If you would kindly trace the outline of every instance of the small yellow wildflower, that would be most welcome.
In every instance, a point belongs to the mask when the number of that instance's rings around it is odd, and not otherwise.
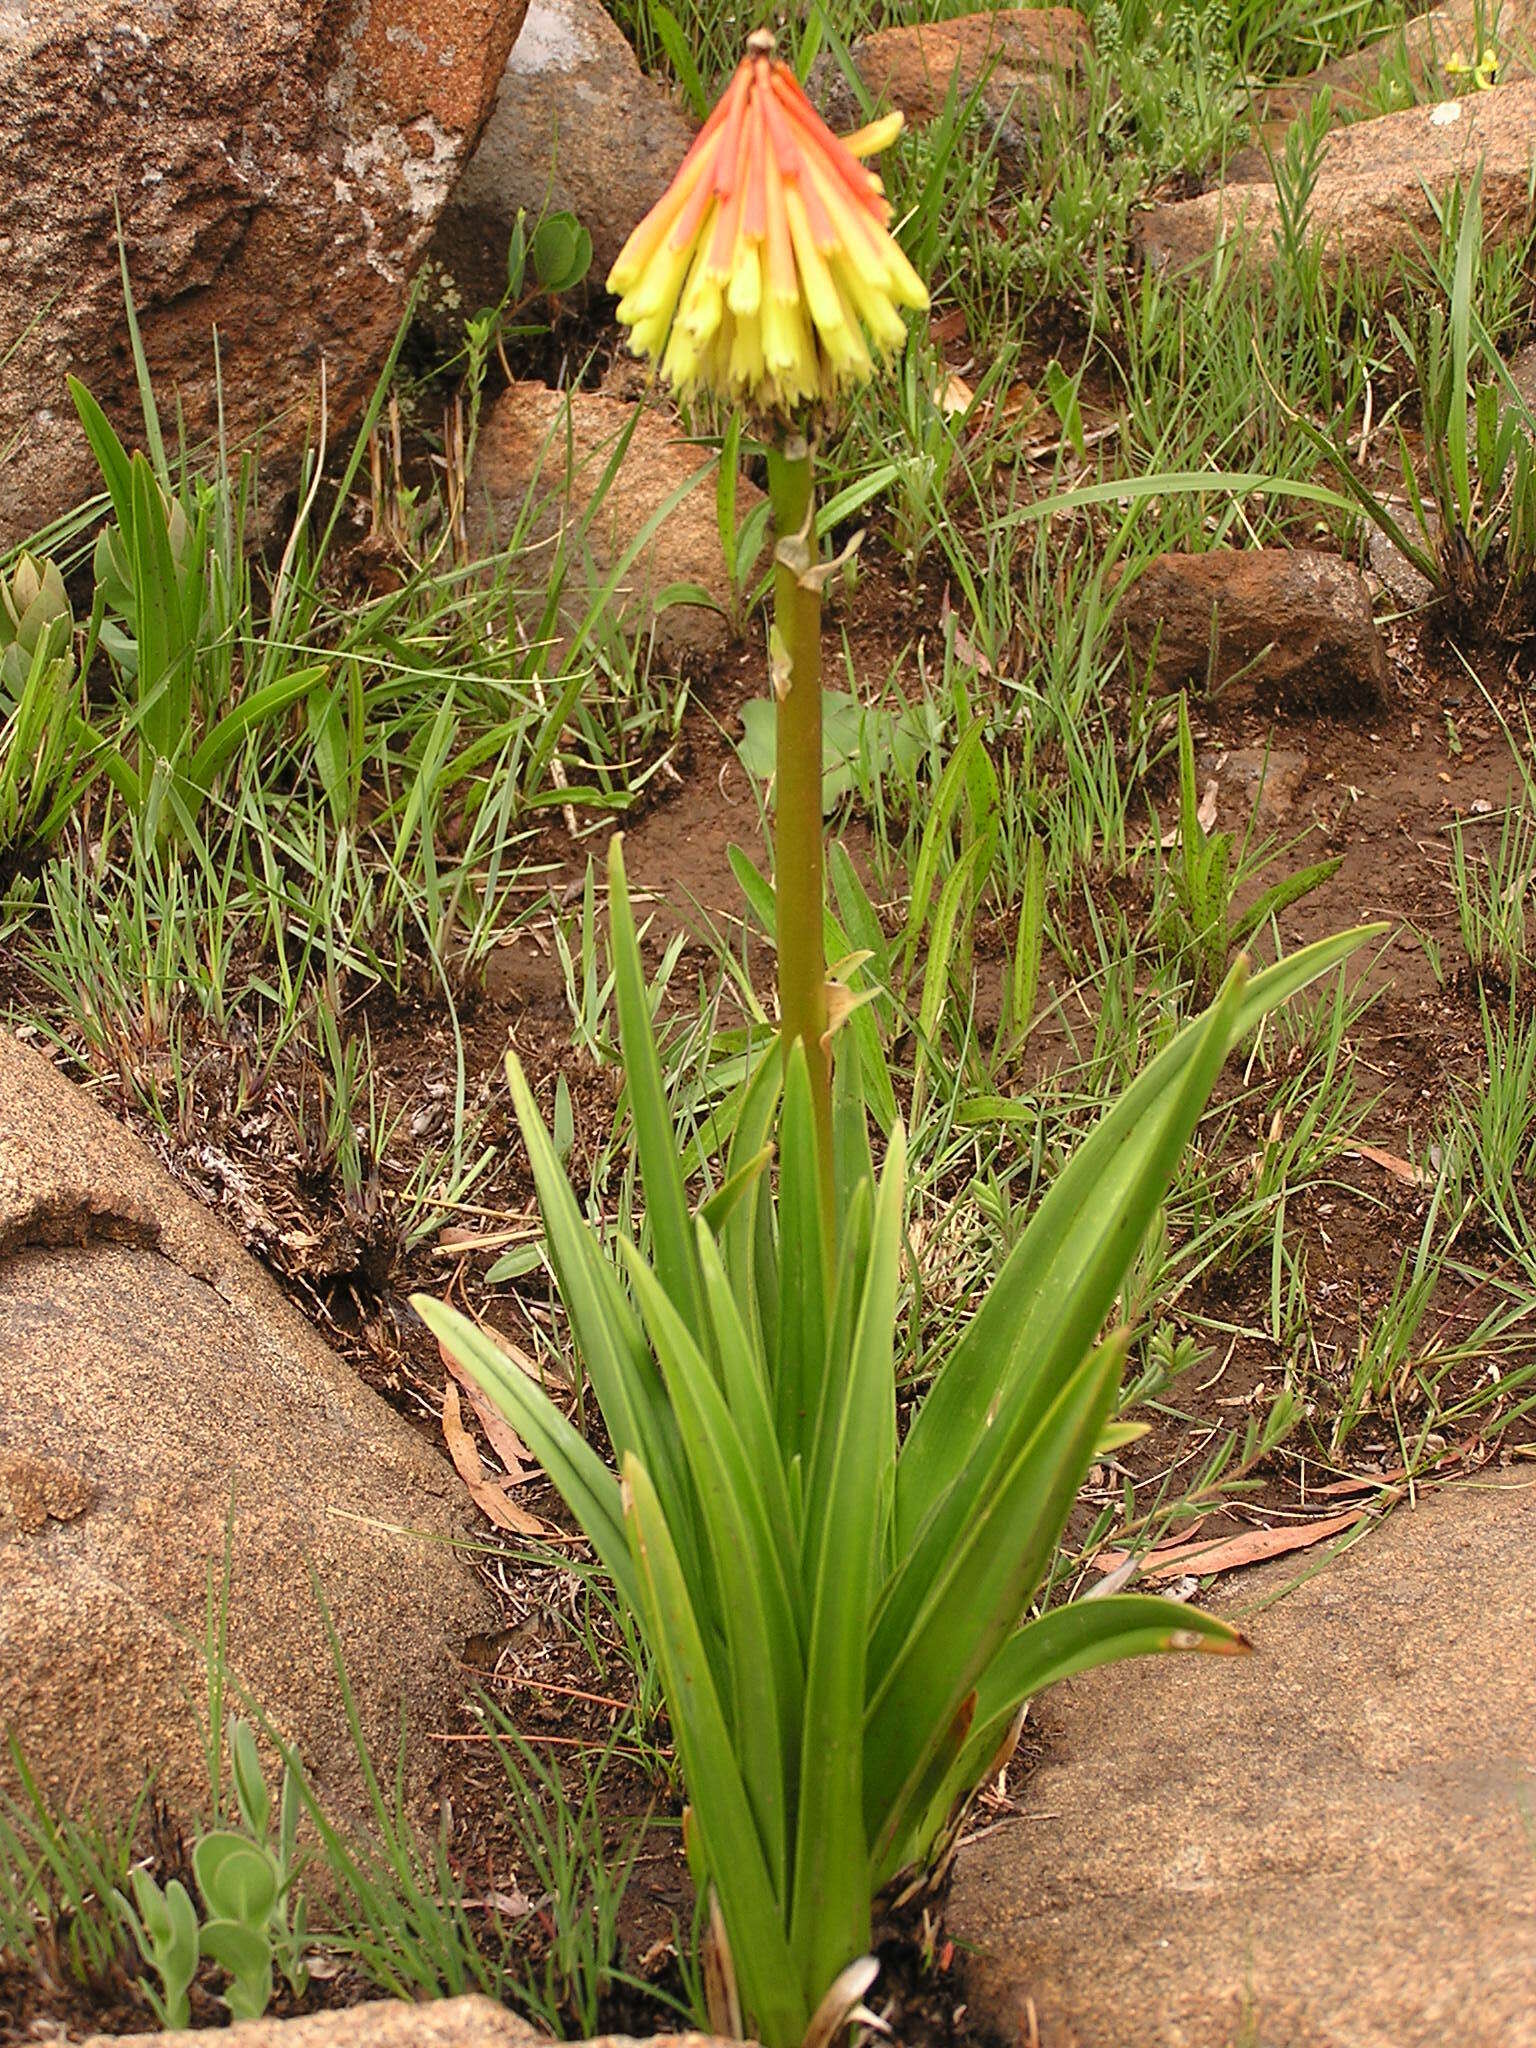
[[[1459,50],[1447,58],[1444,69],[1448,78],[1470,80],[1474,89],[1480,91],[1489,90],[1498,80],[1502,67],[1502,60],[1497,50],[1491,45],[1484,48],[1475,62]]]
[[[835,136],[807,99],[791,69],[772,56],[772,37],[760,31],[667,190],[630,236],[608,278],[635,353],[655,359],[670,382],[684,391],[701,386],[759,409],[789,413],[808,403],[826,402],[872,373],[875,356],[901,346],[906,332],[899,308],[926,309],[928,292],[888,230],[890,209],[879,178],[860,161],[888,146],[902,126],[897,112],[842,140]]]

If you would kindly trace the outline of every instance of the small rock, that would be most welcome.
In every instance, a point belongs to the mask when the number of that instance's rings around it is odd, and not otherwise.
[[[1481,163],[1484,241],[1494,245],[1517,238],[1532,218],[1532,164],[1536,156],[1536,81],[1524,81],[1343,126],[1330,136],[1310,201],[1309,232],[1333,263],[1346,258],[1367,274],[1380,274],[1397,256],[1438,243],[1440,231],[1435,209],[1456,184],[1466,185]],[[1261,266],[1275,261],[1281,215],[1275,188],[1267,176],[1152,209],[1140,231],[1140,247],[1148,263],[1177,270],[1207,260],[1222,244],[1234,244]]]
[[[444,1461],[328,1350],[227,1232],[170,1180],[137,1139],[34,1052],[0,1031],[0,1724],[11,1727],[47,1793],[126,1813],[153,1772],[173,1813],[184,1819],[208,1804],[203,1741],[193,1703],[207,1696],[202,1655],[208,1570],[221,1570],[227,1520],[233,1514],[228,1653],[235,1672],[302,1754],[318,1792],[343,1813],[361,1808],[355,1760],[309,1571],[324,1587],[374,1757],[393,1764],[402,1708],[418,1737],[450,1720],[462,1695],[455,1664],[460,1645],[494,1618],[474,1572],[448,1546],[473,1532],[464,1494]],[[410,1749],[410,1797],[423,1797],[434,1773],[431,1745],[418,1739]]]
[[[485,1996],[469,1995],[418,2004],[406,2001],[374,2001],[288,2020],[269,2018],[243,2024],[237,2037],[241,2048],[530,2048],[542,2038],[525,2020]],[[127,2036],[92,2035],[80,2048],[165,2048],[170,2037],[160,2032]]]
[[[654,615],[659,642],[668,654],[716,650],[729,639],[730,586],[720,540],[711,454],[683,440],[676,426],[652,407],[643,404],[623,461],[578,545],[572,536],[571,573],[576,583],[564,610],[573,623],[584,612],[593,591],[674,492],[699,478],[643,547],[619,586],[613,607],[632,630]],[[588,515],[590,499],[637,408],[633,403],[587,391],[563,393],[535,383],[515,383],[499,396],[483,420],[467,493],[470,536],[477,553],[488,554],[517,529],[531,494],[537,508],[533,531],[543,538]],[[696,600],[656,607],[656,599],[674,585],[696,586],[718,610]],[[738,481],[737,519],[743,522],[763,496],[750,481]],[[582,572],[582,554],[590,554],[593,581]]]
[[[981,98],[976,112],[995,128],[1000,163],[1013,176],[1028,162],[1027,131],[1038,127],[1042,107],[1053,103],[1065,83],[1077,77],[1093,47],[1088,23],[1074,7],[1044,6],[1008,9],[877,31],[854,42],[849,54],[863,86],[879,106],[900,109],[914,127],[933,120],[945,106],[952,84],[957,82],[962,107],[980,84]],[[863,123],[859,102],[833,57],[823,55],[812,69],[810,89],[831,125],[843,132]]]
[[[517,2015],[479,1994],[419,2004],[405,2001],[377,2001],[288,2020],[268,2019],[243,2025],[234,2037],[240,2048],[531,2048],[547,2039]],[[572,2048],[734,2048],[697,2034],[679,2034],[632,2042],[625,2037],[605,2036]],[[165,2048],[169,2036],[157,2033],[128,2036],[91,2036],[80,2048]]]
[[[533,221],[544,211],[572,211],[593,237],[592,284],[599,288],[633,227],[662,193],[691,144],[694,124],[660,84],[644,75],[628,42],[596,0],[533,0],[505,70],[489,123],[439,225],[432,249],[434,296],[450,281],[462,316],[497,302],[506,286],[506,249],[519,208]]]
[[[1252,818],[1257,835],[1272,833],[1284,825],[1292,814],[1310,763],[1306,752],[1295,749],[1257,746],[1206,751],[1197,761],[1197,779],[1202,789],[1212,782],[1216,783],[1219,821],[1223,828],[1242,835]]]
[[[365,402],[406,306],[411,278],[492,102],[525,0],[53,0],[0,7],[0,210],[7,240],[0,275],[0,446],[7,448],[0,549],[8,548],[101,487],[64,384],[66,371],[80,377],[130,440],[140,413],[127,341],[114,208],[118,209],[144,344],[163,418],[195,447],[222,428],[233,450],[261,431],[270,479],[313,437],[322,360],[333,448]],[[212,341],[216,326],[222,367],[222,411]]]
[[[1429,580],[1398,547],[1388,534],[1372,523],[1368,528],[1367,557],[1371,570],[1398,606],[1406,610],[1416,610],[1428,604],[1434,595],[1434,587]],[[1411,513],[1404,505],[1396,512],[1400,522],[1406,518],[1411,522]]]
[[[8,1502],[8,1512],[0,1505],[0,1532],[4,1532],[8,1519],[23,1536],[42,1533],[50,1520],[64,1522],[77,1519],[94,1505],[97,1490],[90,1480],[58,1459],[0,1455],[0,1491]]]
[[[1536,1490],[1482,1481],[1426,1494],[1284,1596],[1304,1571],[1292,1560],[1241,1575],[1230,1600],[1257,1649],[1252,1659],[1182,1658],[1118,1667],[1047,1693],[1038,1714],[1047,1754],[1025,1788],[1023,1817],[988,1828],[959,1855],[946,1926],[965,1955],[975,2024],[1010,2031],[1028,1999],[1042,2048],[1214,2048],[1243,2041],[1275,2048],[1530,2048],[1536,2041],[1536,1898],[1529,1814],[1536,1795],[1536,1571]]]
[[[1141,673],[1155,653],[1155,676],[1161,690],[1214,688],[1226,706],[1344,714],[1371,709],[1382,699],[1387,679],[1386,652],[1373,617],[1370,596],[1361,574],[1339,557],[1313,550],[1278,548],[1247,550],[1219,549],[1199,554],[1168,553],[1152,559],[1117,606],[1133,662]]]

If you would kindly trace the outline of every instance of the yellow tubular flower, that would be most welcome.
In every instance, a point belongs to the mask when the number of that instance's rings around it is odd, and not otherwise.
[[[788,68],[771,55],[771,38],[758,35],[667,190],[630,236],[608,278],[634,351],[659,362],[663,374],[682,391],[701,386],[760,411],[792,412],[806,403],[826,403],[872,374],[876,358],[899,346],[906,333],[900,309],[926,310],[928,293],[888,230],[890,210],[880,179],[861,160],[889,146],[902,125],[896,112],[840,141],[823,122]]]

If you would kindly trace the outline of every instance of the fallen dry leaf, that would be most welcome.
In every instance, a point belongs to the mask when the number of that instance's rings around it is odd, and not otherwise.
[[[529,1536],[541,1536],[550,1533],[549,1525],[511,1502],[502,1488],[486,1477],[478,1451],[463,1425],[458,1386],[454,1378],[445,1383],[442,1422],[444,1439],[454,1466],[476,1504],[494,1526],[509,1532]]]
[[[963,337],[966,332],[966,315],[963,309],[955,308],[930,321],[930,336],[935,345],[944,346]]]
[[[1026,381],[1018,381],[1009,386],[1000,403],[999,412],[1003,420],[1012,420],[1026,414],[1032,415],[1041,409],[1041,401],[1033,386]]]
[[[1355,1155],[1379,1166],[1406,1184],[1417,1187],[1427,1185],[1430,1177],[1413,1163],[1387,1151],[1369,1144],[1360,1143],[1352,1148]]]
[[[1197,808],[1197,822],[1204,833],[1210,833],[1218,820],[1219,782],[1213,778],[1207,782]],[[1181,830],[1176,825],[1163,832],[1160,843],[1164,849],[1171,849],[1179,844]]]
[[[962,377],[952,371],[944,379],[937,394],[938,409],[947,417],[965,413],[974,402],[975,394],[973,387]]]
[[[488,1322],[481,1322],[480,1329],[525,1375],[542,1388],[546,1388],[547,1376],[540,1368],[536,1361],[511,1338]],[[568,1388],[575,1384],[569,1372],[562,1373],[552,1375]]]
[[[501,1461],[512,1484],[520,1483],[529,1476],[531,1454],[517,1433],[496,1408],[484,1391],[441,1342],[438,1348],[443,1365],[464,1390],[493,1450]]]
[[[487,1232],[463,1226],[449,1225],[440,1230],[435,1249],[439,1255],[456,1257],[469,1253],[495,1251],[511,1244],[528,1241],[526,1228],[520,1225]]]
[[[1360,1524],[1368,1510],[1357,1508],[1317,1521],[1250,1530],[1230,1538],[1180,1543],[1147,1553],[1138,1576],[1144,1581],[1159,1581],[1180,1577],[1188,1570],[1202,1578],[1230,1571],[1313,1546]],[[1107,1574],[1128,1562],[1129,1553],[1122,1551],[1099,1551],[1092,1560],[1096,1569]]]

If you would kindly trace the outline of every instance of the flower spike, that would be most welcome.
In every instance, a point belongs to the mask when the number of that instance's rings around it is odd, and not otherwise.
[[[899,346],[906,332],[900,309],[926,310],[929,294],[889,231],[890,210],[880,179],[862,160],[888,147],[902,126],[900,113],[890,114],[843,140],[832,133],[804,93],[790,68],[774,57],[772,36],[760,30],[667,190],[633,232],[608,277],[634,352],[657,361],[665,378],[684,393],[701,387],[760,412],[791,416],[808,406],[827,404],[872,373],[876,358]]]

